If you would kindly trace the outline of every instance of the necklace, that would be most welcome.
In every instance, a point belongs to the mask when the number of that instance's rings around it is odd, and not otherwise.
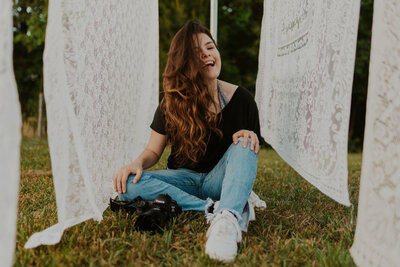
[[[218,92],[218,96],[221,109],[221,110],[226,106],[229,101],[227,97],[224,93],[222,87],[220,83],[217,83]]]

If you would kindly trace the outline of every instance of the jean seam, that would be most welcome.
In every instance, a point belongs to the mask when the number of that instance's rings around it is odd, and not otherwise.
[[[203,182],[204,183],[208,182],[208,181],[212,178],[207,176],[209,175],[206,175]],[[226,158],[224,157],[220,160],[224,160],[225,161],[221,163],[225,165],[227,164],[224,163],[226,162]],[[225,176],[226,168],[226,165],[225,167],[223,171],[223,176]],[[214,170],[213,168],[212,172]],[[218,164],[219,166],[219,163]],[[215,166],[214,167],[215,169]]]
[[[194,186],[197,184],[195,183],[181,183],[167,182],[163,180],[159,179],[158,179],[154,177],[153,179],[156,179],[162,182],[168,183],[168,184],[176,186]]]
[[[202,190],[204,182],[204,181],[207,176],[206,174],[201,174],[200,180],[198,186],[198,192],[201,199],[204,199],[204,196]]]
[[[146,179],[155,179],[162,182],[165,182],[172,185],[177,186],[194,186],[197,184],[194,182],[181,182],[169,181],[167,182],[161,179],[158,179],[157,176],[154,176],[150,174],[151,175],[147,175],[148,178]],[[141,178],[139,181],[142,180]]]

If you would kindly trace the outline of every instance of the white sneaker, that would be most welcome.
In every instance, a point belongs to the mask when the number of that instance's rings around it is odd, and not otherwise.
[[[237,243],[241,241],[241,230],[238,224],[236,217],[230,212],[226,210],[223,210],[222,213],[217,214],[212,221],[211,225],[208,230],[206,235],[208,239],[206,243],[205,250],[206,253],[210,258],[220,260],[224,262],[231,262],[234,260],[237,253]]]

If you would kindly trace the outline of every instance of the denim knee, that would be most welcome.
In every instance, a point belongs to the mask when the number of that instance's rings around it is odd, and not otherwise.
[[[238,153],[246,157],[249,156],[251,156],[257,158],[257,154],[255,154],[254,149],[252,151],[250,146],[251,142],[251,140],[249,137],[246,148],[243,147],[243,139],[242,137],[238,139],[238,142],[235,146],[234,142],[230,147],[231,152],[236,154]]]
[[[134,199],[139,196],[140,196],[140,192],[145,192],[144,187],[146,183],[146,181],[149,177],[144,172],[141,177],[137,183],[135,184],[133,183],[133,179],[137,176],[132,174],[128,177],[126,184],[126,192],[122,194],[118,194],[120,200],[123,201],[130,201]]]

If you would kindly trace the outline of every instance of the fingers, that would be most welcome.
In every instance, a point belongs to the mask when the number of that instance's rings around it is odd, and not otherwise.
[[[257,143],[258,139],[256,135],[257,134],[252,133],[254,134],[251,134],[250,139],[251,137],[250,150],[254,151],[256,143]]]
[[[260,145],[257,137],[257,141],[255,147],[255,154],[258,154],[260,149]]]
[[[126,193],[126,185],[128,177],[130,173],[127,171],[125,171],[122,176],[121,182],[122,192],[125,193]]]
[[[119,193],[126,193],[126,183],[129,176],[129,173],[125,171],[119,170],[114,177],[113,181],[114,185],[114,190]]]
[[[244,134],[248,131],[244,130],[241,130],[239,131],[234,134],[233,133],[232,140],[233,138],[233,142],[236,146],[238,143],[238,138],[243,137],[244,137]]]
[[[238,142],[238,139],[240,131],[239,132],[235,132],[237,133],[233,134],[232,138],[233,140],[233,142],[236,146]]]
[[[114,188],[115,191],[121,194],[124,193],[126,193],[127,188],[126,187],[127,180],[131,172],[125,167],[122,167],[122,168],[118,170],[114,176],[113,180]]]
[[[251,145],[250,149],[256,153],[254,154],[258,154],[258,153],[260,149],[259,141],[257,136],[254,132],[254,134],[251,139],[252,141],[251,140]]]
[[[241,130],[232,135],[233,142],[235,145],[238,144],[238,138],[243,137],[243,148],[246,148],[248,144],[248,140],[250,139],[250,149],[256,153],[257,155],[260,149],[259,141],[257,135],[257,134],[252,131],[246,130]]]
[[[126,193],[127,189],[127,181],[129,177],[130,174],[135,174],[134,178],[133,183],[137,183],[141,177],[143,172],[143,168],[139,166],[132,166],[128,165],[119,169],[116,173],[113,178],[113,182],[114,190],[119,193],[122,194],[122,193]]]
[[[118,193],[122,193],[121,182],[122,177],[121,176],[120,171],[118,171],[117,176],[116,183],[117,187],[117,191]]]
[[[250,136],[250,131],[244,131],[243,138],[243,148],[246,148],[247,146],[248,140]]]
[[[250,135],[251,141],[250,149],[256,153],[257,154],[259,150],[260,146],[259,148],[259,142],[257,134],[256,134],[253,132],[252,131]]]
[[[133,181],[133,183],[135,183],[136,184],[139,180],[141,177],[143,170],[139,169],[138,171],[137,169],[136,175]]]

